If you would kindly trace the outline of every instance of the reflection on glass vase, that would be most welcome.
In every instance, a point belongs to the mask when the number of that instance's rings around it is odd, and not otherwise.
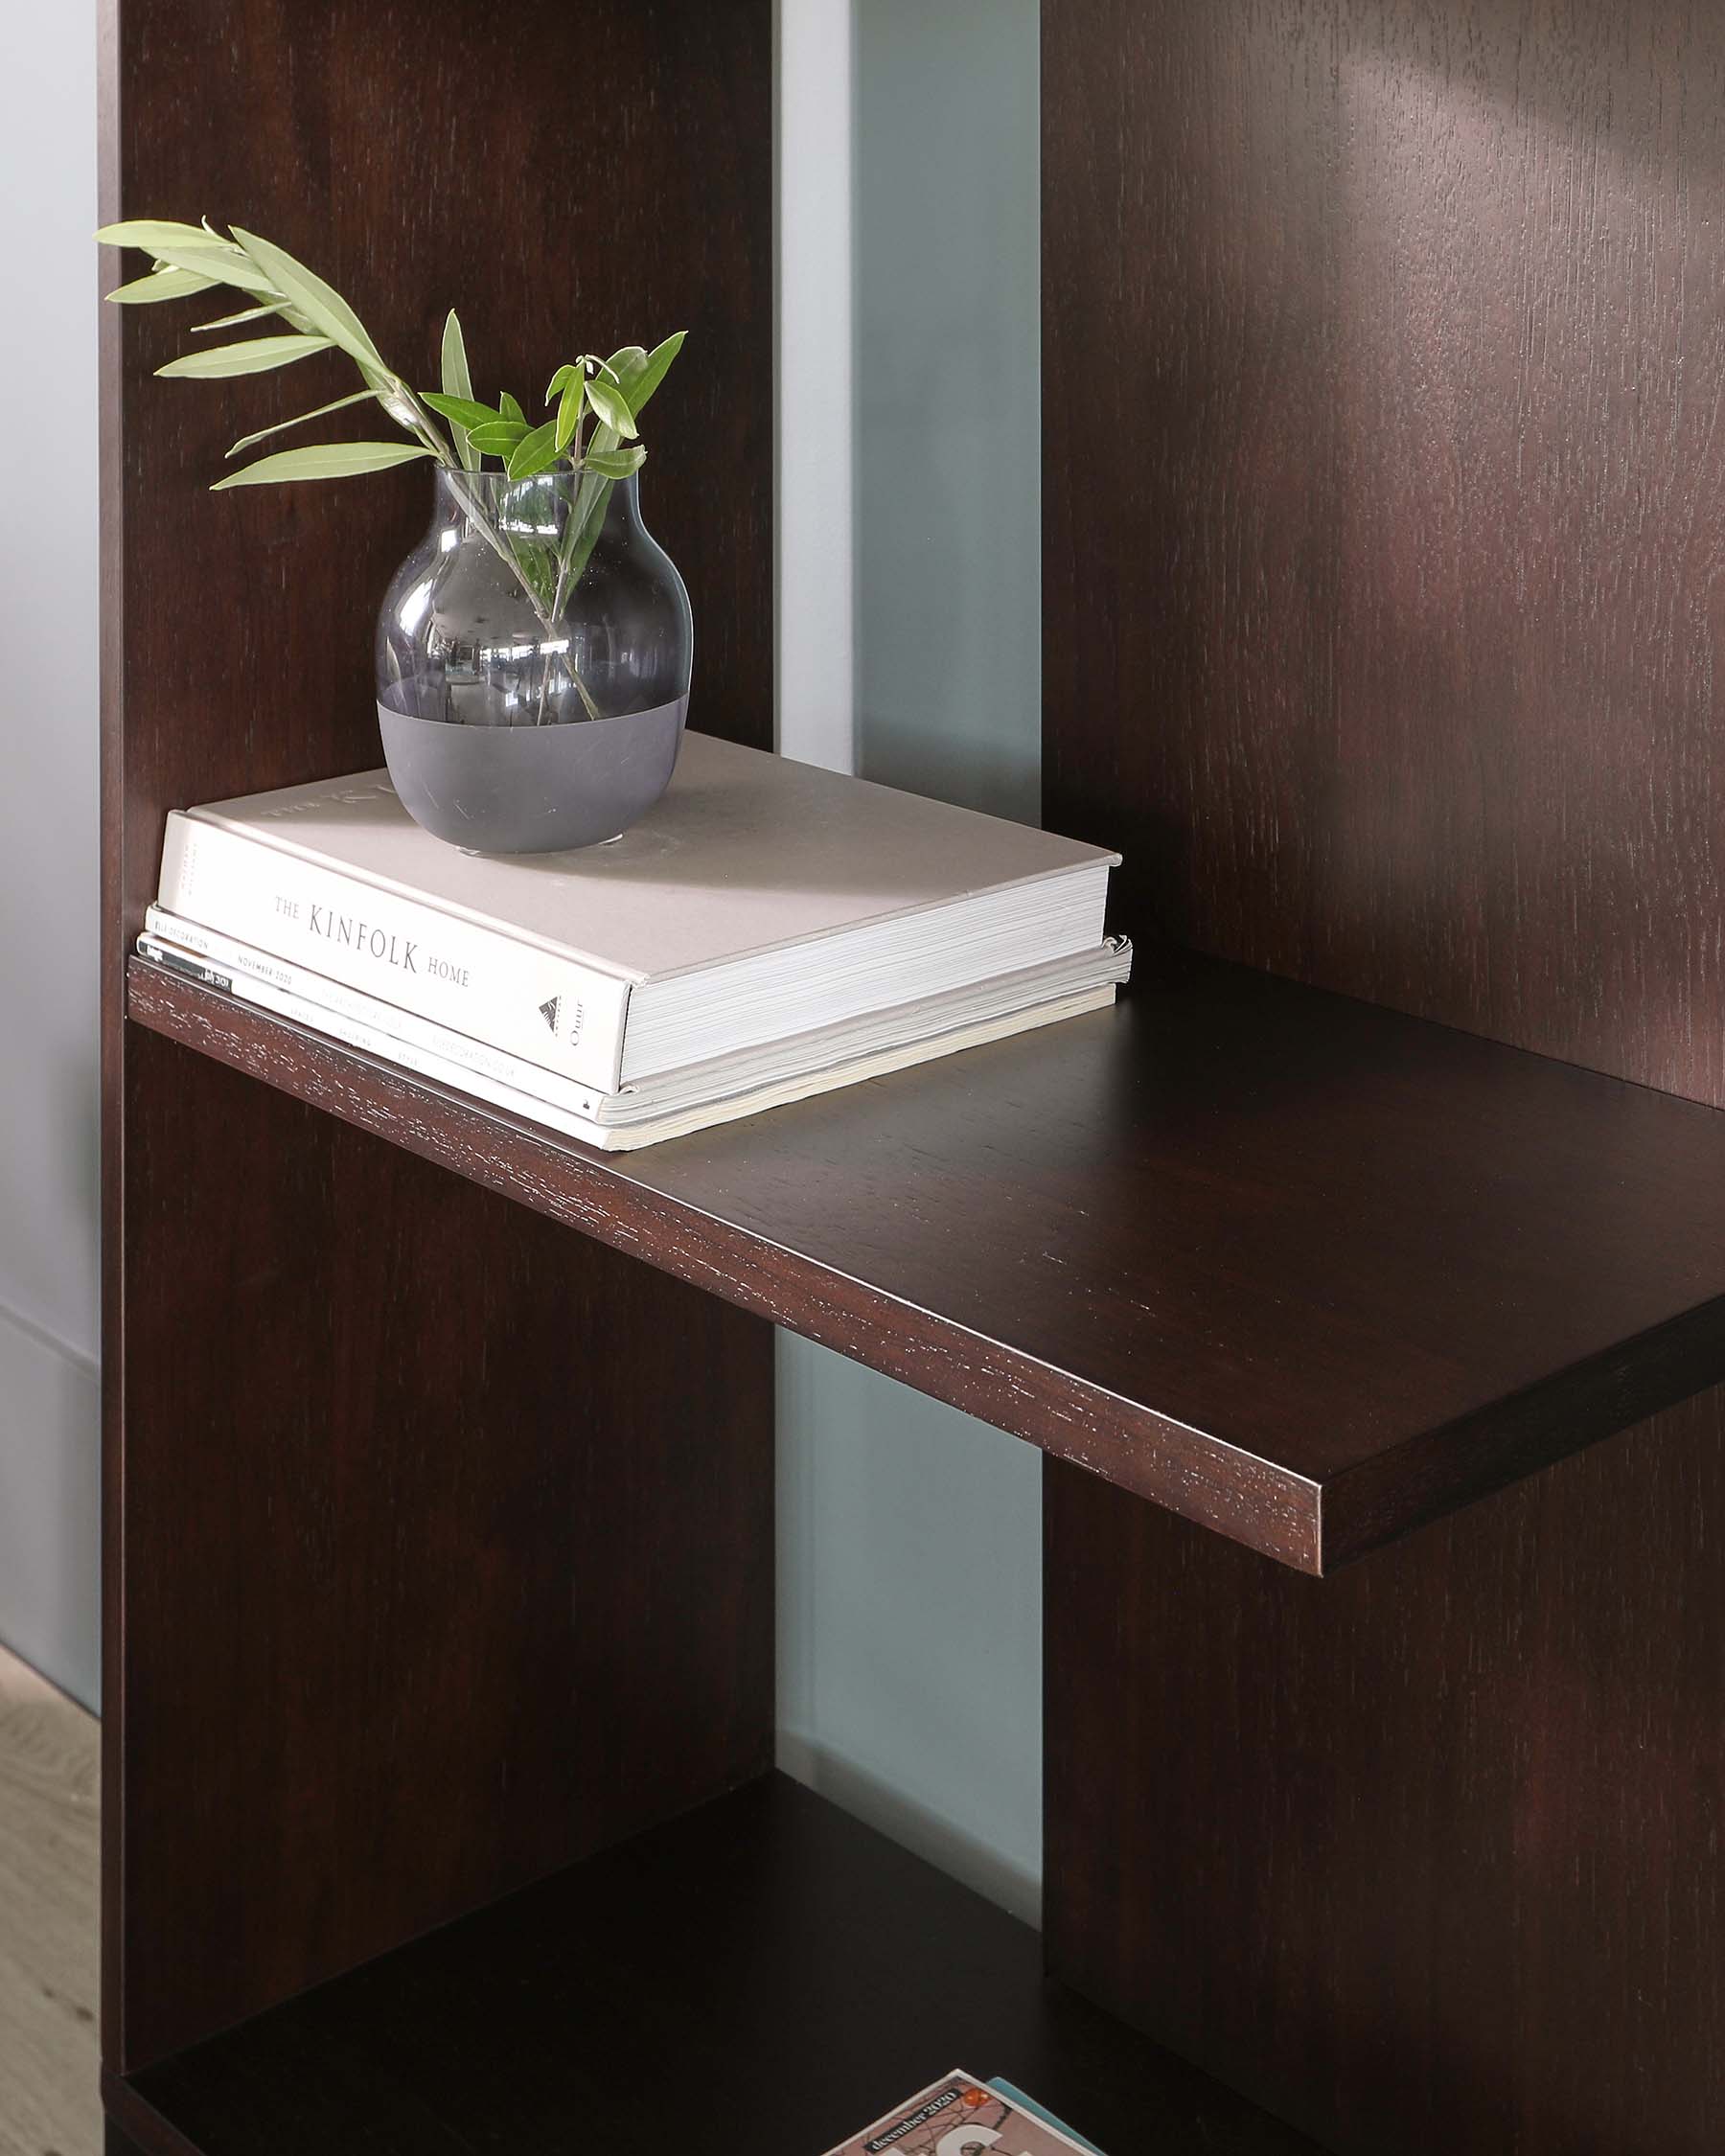
[[[637,477],[610,480],[563,466],[529,479],[439,468],[433,521],[424,540],[396,574],[379,618],[376,649],[380,721],[392,781],[409,814],[442,839],[480,852],[538,852],[585,845],[615,837],[657,801],[673,773],[686,712],[692,667],[692,615],[681,577],[640,521]]]

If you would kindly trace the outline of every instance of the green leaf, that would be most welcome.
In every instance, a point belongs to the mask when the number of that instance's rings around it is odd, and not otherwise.
[[[450,401],[472,401],[472,388],[463,332],[456,312],[451,309],[446,318],[441,346],[441,378],[444,396]],[[469,437],[469,423],[463,423],[446,409],[443,415],[450,419],[454,444],[463,467],[470,470],[477,470],[482,460],[480,452],[472,447]]]
[[[373,442],[344,444],[328,444],[279,452],[217,481],[211,491],[221,491],[247,485],[285,483],[292,480],[338,478],[380,470],[434,454],[425,446]]]
[[[638,431],[634,415],[624,394],[612,383],[601,378],[595,378],[586,384],[586,396],[596,414],[613,432],[622,437],[633,437]]]
[[[545,401],[547,406],[557,400],[571,379],[582,371],[577,364],[565,362],[557,369],[546,387]]]
[[[473,394],[464,337],[458,316],[452,309],[446,318],[441,346],[441,376],[443,392],[448,398],[472,401]]]
[[[568,532],[566,561],[567,588],[572,590],[583,576],[603,526],[613,481],[591,468],[595,458],[605,458],[619,450],[619,437],[615,430],[602,422],[596,425],[584,456],[580,487]],[[644,363],[647,357],[642,348],[631,347],[612,356],[620,374],[624,372],[632,354],[638,354]]]
[[[194,334],[242,325],[262,318],[278,315],[287,315],[288,311],[280,306],[264,304],[213,320],[192,326]]]
[[[212,287],[216,280],[179,268],[155,269],[144,276],[125,284],[106,294],[107,300],[119,304],[152,303],[191,296]]]
[[[556,461],[555,424],[548,422],[523,435],[507,456],[506,467],[510,480],[523,480],[537,475],[546,470]]]
[[[526,539],[512,532],[506,535],[509,548],[518,573],[532,593],[541,612],[549,614],[555,600],[558,571],[557,557],[551,548],[542,542]]]
[[[619,450],[619,437],[610,426],[598,423],[583,455],[580,488],[570,527],[577,543],[571,555],[570,588],[584,570],[601,530],[612,482],[589,468],[595,455],[603,458]]]
[[[639,470],[647,455],[645,448],[637,445],[627,448],[589,450],[583,460],[582,469],[598,474],[601,478],[616,480],[628,477]]]
[[[585,572],[603,527],[612,483],[584,467],[578,495],[565,536],[564,593],[574,591]],[[609,429],[598,430],[609,437]]]
[[[506,457],[529,431],[522,420],[497,419],[470,430],[470,438],[474,447],[483,453]]]
[[[617,371],[624,395],[637,423],[648,401],[656,390],[682,347],[687,333],[679,331],[665,340],[648,355],[638,347],[627,347],[612,356],[611,364]]]
[[[235,240],[271,282],[274,288],[286,296],[315,329],[362,365],[384,371],[386,365],[360,321],[340,294],[284,250],[239,227],[232,227]]]
[[[271,298],[280,297],[279,288],[237,247],[200,236],[201,243],[173,243],[157,249],[157,260],[237,288]]]
[[[525,414],[520,404],[512,394],[506,391],[499,398],[499,409],[505,419],[525,424]]]
[[[576,433],[586,399],[586,384],[582,370],[576,368],[569,371],[559,401],[555,424],[555,442],[557,454],[562,456]]]
[[[369,389],[362,389],[315,409],[259,430],[237,441],[225,454],[231,458],[269,436],[358,402],[374,401],[375,393]]]
[[[331,340],[318,335],[288,334],[248,340],[183,356],[156,370],[161,377],[184,378],[218,378],[260,372],[295,361],[330,348]]]
[[[152,252],[164,245],[195,244],[207,241],[209,236],[203,227],[176,221],[142,219],[129,219],[106,224],[96,231],[94,238],[100,244],[140,248]]]
[[[498,424],[500,417],[497,411],[470,397],[422,392],[422,401],[456,425],[469,429],[482,425]]]

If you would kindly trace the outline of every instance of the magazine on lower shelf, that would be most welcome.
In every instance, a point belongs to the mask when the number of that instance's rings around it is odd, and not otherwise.
[[[1023,2110],[1062,2133],[1088,2156],[1101,2156],[1101,2151],[1092,2143],[1077,2133],[1046,2108],[1006,2080],[997,2076],[988,2084],[991,2088]]]
[[[982,2081],[958,2069],[901,2104],[832,2150],[827,2156],[1101,2156],[1098,2150],[1005,2080]]]

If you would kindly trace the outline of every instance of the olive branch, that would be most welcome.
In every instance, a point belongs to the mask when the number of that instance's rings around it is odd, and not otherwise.
[[[327,443],[269,453],[215,481],[211,490],[352,476],[430,457],[444,468],[470,521],[524,589],[549,638],[594,549],[613,484],[638,471],[648,453],[639,441],[639,417],[683,345],[680,331],[652,350],[627,345],[606,358],[586,353],[556,369],[545,392],[546,421],[531,425],[518,400],[505,391],[494,407],[475,399],[459,317],[450,310],[442,335],[440,391],[416,391],[383,357],[353,309],[329,284],[274,243],[240,228],[134,218],[104,226],[95,236],[102,244],[141,249],[151,258],[151,269],[106,295],[118,305],[149,304],[193,297],[224,286],[247,298],[245,309],[195,326],[197,335],[274,319],[287,329],[189,352],[156,370],[163,378],[211,379],[272,371],[328,350],[339,350],[358,368],[362,388],[242,438],[226,452],[231,458],[282,432],[360,402],[374,401],[411,440]],[[512,483],[545,477],[569,490],[569,510],[556,547],[528,540],[497,523],[469,478],[485,473],[487,457],[497,459]],[[564,650],[563,663],[592,720],[601,714]]]

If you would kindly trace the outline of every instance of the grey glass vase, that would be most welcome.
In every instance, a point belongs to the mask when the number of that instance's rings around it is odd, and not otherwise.
[[[654,806],[670,781],[680,744],[692,674],[693,618],[681,577],[641,522],[636,476],[612,481],[564,467],[527,480],[438,468],[433,522],[395,577],[379,616],[376,646],[378,702],[385,756],[398,795],[418,822],[441,838],[478,852],[544,852],[612,838]]]

